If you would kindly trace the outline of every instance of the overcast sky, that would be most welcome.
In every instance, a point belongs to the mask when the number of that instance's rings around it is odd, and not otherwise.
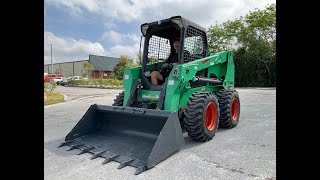
[[[216,23],[220,24],[228,20],[233,20],[248,13],[250,11],[256,9],[263,9],[270,4],[276,3],[276,0],[160,0],[61,0],[45,0],[44,13],[44,63],[49,64],[51,57],[50,44],[52,44],[52,55],[53,63],[88,59],[89,54],[117,57],[123,54],[131,57],[135,59],[139,48],[140,38],[141,34],[140,29],[140,25],[146,22],[151,22],[168,18],[172,16],[180,15],[208,29],[212,25]]]

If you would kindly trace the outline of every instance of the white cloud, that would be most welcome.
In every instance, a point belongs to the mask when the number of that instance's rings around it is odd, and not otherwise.
[[[105,32],[102,37],[105,40],[112,43],[118,44],[123,42],[123,36],[119,33],[112,30],[111,31]]]
[[[131,1],[123,0],[67,0],[69,1],[61,0],[47,0],[47,4],[52,4],[62,8],[67,8],[70,13],[74,15],[79,15],[85,10],[105,17],[106,25],[113,25],[118,22],[135,22],[140,24],[146,22],[155,21],[177,15],[183,16],[207,28],[211,25],[215,24],[215,22],[221,23],[227,20],[232,20],[242,15],[243,16],[251,10],[264,8],[268,4],[276,3],[276,0],[198,0],[129,0]]]
[[[97,42],[91,42],[83,39],[77,40],[70,38],[59,37],[55,35],[51,32],[44,32],[44,63],[47,64],[51,62],[51,49],[50,44],[52,44],[52,57],[53,63],[70,61],[77,60],[88,59],[89,54],[93,54],[100,55],[110,54],[109,52],[105,50],[101,44]]]
[[[50,44],[52,44],[52,55],[53,63],[65,62],[79,60],[88,59],[89,55],[90,54],[115,57],[120,57],[120,55],[126,55],[131,58],[135,59],[139,49],[140,38],[133,34],[129,34],[123,35],[116,32],[112,33],[117,34],[120,39],[127,40],[131,40],[133,45],[123,45],[117,44],[112,47],[106,50],[100,43],[96,42],[91,42],[87,40],[79,39],[81,40],[76,40],[72,38],[66,37],[61,37],[57,36],[51,32],[44,32],[44,64],[47,64],[51,63],[51,50]]]
[[[139,43],[137,43],[131,46],[127,45],[128,46],[119,45],[113,46],[115,47],[110,48],[111,55],[114,57],[120,57],[120,55],[126,55],[135,60],[138,52],[139,50]]]
[[[106,32],[102,35],[102,39],[108,43],[114,45],[114,46],[109,49],[110,55],[114,57],[118,57],[121,55],[127,55],[131,58],[136,59],[136,55],[138,54],[140,42],[140,37],[135,34],[128,34],[130,33],[124,34],[120,33],[113,30],[111,30]]]
[[[58,0],[46,0],[47,3],[50,4],[54,5],[61,8],[67,8],[68,12],[70,12],[71,15],[79,15],[83,13],[83,10],[81,9],[85,9],[91,12],[96,12],[100,9],[96,0]]]
[[[108,21],[103,23],[106,28],[109,29],[113,28],[117,28],[117,25],[112,21]]]
[[[119,44],[121,45],[126,44],[139,43],[140,41],[140,37],[135,34],[131,34],[127,33],[128,34],[122,34],[113,30],[111,30],[104,33],[103,32],[102,39],[104,40],[108,42],[108,43],[115,44]]]

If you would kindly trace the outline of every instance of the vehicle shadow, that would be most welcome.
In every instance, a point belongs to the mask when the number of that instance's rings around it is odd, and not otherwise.
[[[44,144],[44,149],[49,150],[50,152],[60,156],[68,157],[69,156],[74,156],[74,155],[79,153],[80,151],[79,149],[75,149],[70,151],[66,151],[71,147],[69,146],[63,146],[58,148],[59,145],[63,142],[64,142],[64,138],[60,138],[52,141],[46,142]]]
[[[188,132],[184,132],[183,134],[185,142],[185,146],[182,149],[182,150],[192,148],[196,146],[202,145],[207,142],[202,142],[196,141],[189,137],[187,133]],[[220,132],[228,131],[228,129],[222,128],[218,128],[216,134],[218,134]],[[215,139],[215,137],[213,137],[213,139],[211,141]],[[209,140],[208,142],[210,142]]]

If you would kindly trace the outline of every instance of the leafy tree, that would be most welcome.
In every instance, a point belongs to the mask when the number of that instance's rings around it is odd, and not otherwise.
[[[116,79],[121,80],[123,79],[124,69],[128,67],[134,67],[133,60],[128,58],[129,57],[125,55],[121,55],[120,57],[120,61],[119,62],[114,69],[114,77],[115,75]]]
[[[83,72],[83,77],[87,77],[90,78],[91,77],[91,73],[93,69],[93,65],[91,63],[87,62],[86,61],[83,65],[83,70],[82,74]]]
[[[211,26],[208,30],[208,40],[209,50],[213,52],[218,52],[226,50],[233,50],[236,69],[235,75],[236,85],[239,86],[276,86],[276,4],[271,4],[263,10],[255,10],[250,12],[245,16],[233,21],[228,21],[218,25]]]

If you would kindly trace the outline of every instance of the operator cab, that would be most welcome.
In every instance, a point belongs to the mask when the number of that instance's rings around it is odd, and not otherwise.
[[[207,40],[205,30],[204,28],[190,21],[185,19],[180,16],[175,16],[168,19],[157,21],[150,23],[146,23],[141,25],[141,31],[145,39],[144,44],[142,57],[141,78],[141,82],[143,86],[143,89],[158,90],[162,90],[162,84],[166,81],[159,82],[159,85],[152,85],[150,75],[154,71],[159,71],[161,67],[169,57],[171,53],[174,53],[173,42],[175,38],[180,38],[180,51],[178,57],[178,64],[181,64],[193,61],[207,56]]]

